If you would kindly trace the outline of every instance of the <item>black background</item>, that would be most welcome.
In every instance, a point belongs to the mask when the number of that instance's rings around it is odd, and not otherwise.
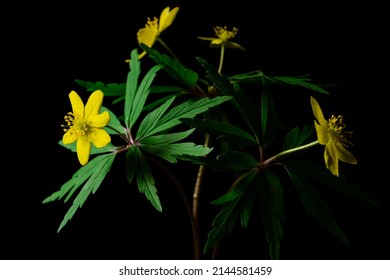
[[[158,16],[165,6],[179,6],[180,10],[173,25],[162,33],[162,37],[175,51],[185,64],[196,67],[195,57],[200,56],[215,64],[219,63],[218,49],[209,49],[206,42],[196,39],[196,36],[214,36],[212,25],[238,27],[239,31],[234,41],[243,45],[248,51],[227,50],[224,71],[229,74],[259,69],[271,75],[298,75],[310,73],[315,82],[336,84],[329,97],[319,99],[326,112],[344,115],[349,128],[354,131],[354,146],[352,150],[358,160],[358,166],[341,165],[342,172],[379,203],[378,209],[331,194],[324,194],[339,223],[350,239],[352,246],[345,246],[321,229],[305,212],[296,193],[286,190],[287,218],[281,253],[281,259],[389,259],[389,202],[388,163],[389,153],[387,139],[388,129],[387,104],[388,94],[389,10],[385,4],[373,2],[359,4],[343,5],[336,1],[315,4],[302,1],[252,1],[242,0],[237,3],[224,1],[156,1],[128,4],[122,1],[81,6],[64,2],[42,6],[15,6],[15,17],[6,26],[4,46],[9,47],[4,53],[9,66],[4,66],[4,83],[7,87],[3,106],[5,126],[2,134],[4,150],[3,182],[0,193],[1,209],[1,259],[193,259],[190,229],[184,206],[174,188],[157,169],[156,176],[162,178],[157,185],[164,212],[158,213],[138,190],[136,185],[127,185],[120,159],[114,163],[111,179],[104,182],[59,234],[55,232],[71,204],[60,201],[43,205],[42,200],[55,191],[80,167],[75,156],[56,144],[62,135],[63,116],[71,109],[67,94],[75,88],[84,99],[89,95],[76,86],[74,79],[122,83],[126,79],[128,64],[124,63],[133,48],[137,47],[136,33],[145,23],[147,17]],[[268,248],[259,217],[255,215],[247,231],[239,227],[223,241],[218,257],[222,259],[269,259]],[[202,210],[200,216],[203,242],[217,211],[207,204],[218,194],[209,189],[201,192]],[[293,98],[287,94],[279,97],[280,109],[288,115],[295,110],[294,118],[303,118],[301,108],[307,108],[306,98]],[[188,173],[178,170],[180,179],[190,181],[196,177],[196,170],[188,165]],[[223,179],[206,173],[205,182],[210,188],[223,183]]]

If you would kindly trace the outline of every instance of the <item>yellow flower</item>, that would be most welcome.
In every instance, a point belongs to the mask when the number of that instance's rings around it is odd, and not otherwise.
[[[204,37],[198,36],[199,39],[204,40],[211,41],[210,44],[211,47],[217,47],[224,46],[230,48],[237,48],[245,51],[245,49],[239,44],[234,42],[228,41],[231,39],[235,37],[238,31],[238,30],[235,26],[232,31],[228,31],[226,26],[224,27],[217,26],[213,28],[217,37],[218,38],[208,37]]]
[[[103,97],[103,92],[99,90],[95,90],[90,96],[85,107],[81,98],[74,90],[70,92],[69,97],[73,112],[70,112],[64,117],[66,124],[61,126],[64,127],[63,144],[70,144],[77,141],[76,148],[78,158],[81,165],[87,164],[91,150],[91,144],[98,148],[102,148],[112,141],[109,134],[102,128],[110,122],[110,114],[106,111],[99,114],[102,105]]]
[[[345,131],[346,125],[344,124],[342,116],[340,115],[336,118],[333,114],[330,119],[326,120],[323,115],[322,111],[317,101],[312,97],[310,99],[313,112],[316,119],[314,122],[316,132],[319,144],[325,145],[324,155],[326,167],[331,171],[333,175],[339,176],[339,169],[338,160],[351,164],[357,164],[357,161],[353,154],[346,149],[351,145],[347,138],[353,133],[349,131]]]
[[[139,44],[143,43],[144,44],[151,48],[154,44],[162,32],[172,24],[179,10],[179,7],[176,7],[170,11],[170,7],[166,7],[161,13],[159,21],[155,16],[152,21],[149,17],[145,26],[146,27],[139,29],[137,35],[137,39]],[[147,53],[144,50],[139,56],[139,60]],[[127,62],[131,61],[128,58],[126,61]]]

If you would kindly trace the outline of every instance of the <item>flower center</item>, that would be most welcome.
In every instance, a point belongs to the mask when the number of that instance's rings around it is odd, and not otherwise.
[[[217,37],[224,41],[227,41],[233,38],[234,38],[238,31],[238,30],[235,26],[232,31],[228,31],[226,26],[222,28],[223,27],[217,26],[213,28]]]
[[[81,135],[83,136],[87,133],[88,129],[88,127],[85,121],[82,119],[75,117],[73,113],[71,112],[69,112],[64,118],[66,124],[60,126],[63,127],[63,131],[66,132],[69,130],[70,130],[72,134],[76,134],[77,136]]]
[[[348,139],[352,136],[352,132],[351,131],[347,131],[345,130],[346,126],[346,124],[344,123],[342,115],[340,115],[336,117],[332,115],[327,124],[333,140],[336,141],[340,142],[344,147],[348,147],[353,145]]]

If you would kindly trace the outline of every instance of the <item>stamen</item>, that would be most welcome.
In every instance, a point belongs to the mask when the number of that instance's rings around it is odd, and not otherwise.
[[[336,117],[333,114],[330,119],[328,121],[328,128],[332,135],[333,140],[340,142],[344,147],[348,147],[353,146],[353,143],[348,139],[351,138],[353,133],[350,131],[346,131],[346,125],[344,122],[342,114]]]
[[[69,130],[73,125],[73,123],[75,119],[74,114],[72,112],[68,112],[67,115],[64,116],[64,121],[65,119],[66,124],[60,126],[63,127],[63,131],[65,132]]]
[[[217,37],[221,39],[226,41],[230,39],[234,38],[238,31],[238,30],[235,26],[232,31],[228,31],[226,26],[223,27],[217,26],[213,28]]]
[[[158,18],[154,17],[152,21],[148,16],[147,21],[147,22],[145,26],[145,27],[149,27],[158,26]]]

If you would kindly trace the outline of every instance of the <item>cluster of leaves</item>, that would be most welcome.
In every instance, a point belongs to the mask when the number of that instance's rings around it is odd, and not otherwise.
[[[130,70],[125,83],[120,84],[75,80],[89,91],[102,90],[105,96],[113,98],[113,104],[124,102],[124,114],[118,117],[106,107],[101,108],[110,112],[111,119],[107,129],[110,134],[120,136],[128,140],[125,146],[119,147],[111,144],[101,149],[93,149],[92,154],[96,155],[87,165],[80,168],[59,190],[45,199],[44,203],[62,199],[67,202],[78,189],[82,186],[57,231],[61,230],[83,204],[91,193],[95,193],[108,173],[118,153],[122,151],[126,152],[126,170],[128,182],[133,182],[135,178],[138,188],[158,211],[162,210],[150,162],[161,161],[171,163],[185,161],[204,166],[215,172],[227,172],[235,175],[235,179],[224,194],[210,203],[221,208],[214,220],[202,253],[208,254],[225,235],[230,233],[237,224],[247,227],[255,205],[260,205],[262,227],[266,232],[271,259],[279,259],[285,217],[284,188],[285,184],[292,184],[296,189],[307,212],[315,219],[318,224],[345,244],[349,243],[347,236],[339,226],[321,195],[317,185],[331,188],[347,197],[375,204],[369,197],[343,178],[334,176],[322,165],[306,159],[297,159],[291,155],[279,158],[271,164],[264,164],[263,151],[269,147],[281,152],[301,146],[316,140],[313,126],[294,127],[286,133],[281,147],[271,147],[275,139],[281,132],[281,121],[275,110],[271,89],[274,84],[281,84],[301,87],[306,90],[320,94],[329,94],[324,87],[313,82],[306,76],[268,76],[259,71],[229,76],[220,73],[204,59],[198,57],[197,60],[204,72],[198,73],[184,66],[177,60],[141,44],[141,46],[155,63],[142,79],[137,49],[131,52]],[[218,157],[208,157],[213,148],[182,141],[195,132],[210,134],[220,144]],[[243,86],[248,83],[258,83],[261,96],[259,104],[254,103],[245,92]],[[164,71],[178,83],[174,85],[155,85],[153,81],[159,71]],[[231,110],[239,120],[230,121],[224,110]],[[278,168],[284,170],[290,182],[285,182],[279,176]],[[160,98],[147,102],[150,93],[159,94]],[[206,85],[206,94],[199,88],[199,84]],[[75,152],[75,145],[63,146]],[[180,129],[189,126],[187,130]]]

